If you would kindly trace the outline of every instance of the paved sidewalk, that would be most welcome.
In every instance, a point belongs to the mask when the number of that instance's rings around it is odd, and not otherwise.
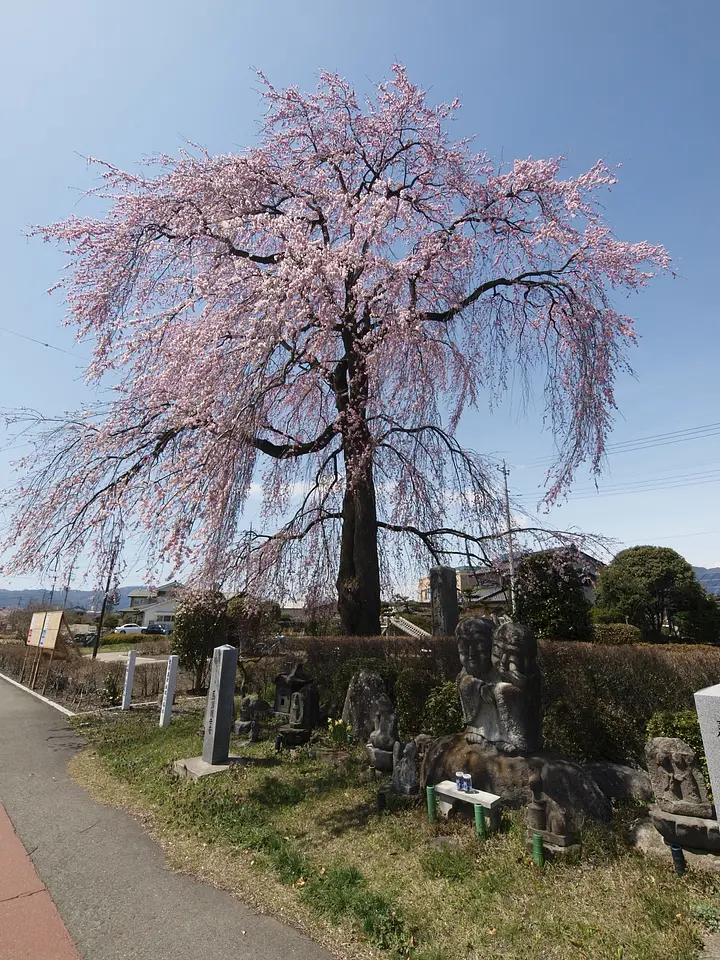
[[[254,912],[228,894],[165,867],[163,852],[145,833],[138,822],[121,811],[97,804],[67,777],[66,763],[82,745],[61,714],[0,679],[0,799],[50,896],[33,887],[28,870],[17,883],[26,882],[24,906],[36,899],[51,911],[53,901],[81,957],[87,960],[257,960],[331,960],[331,955],[290,926]],[[29,952],[16,954],[23,960],[75,960],[76,954],[36,949],[29,942],[23,945]],[[0,958],[6,960],[4,930],[0,925]],[[42,926],[33,920],[25,929]]]
[[[37,960],[42,957],[58,960],[81,960],[79,955],[51,898],[14,830],[12,824],[3,807],[0,804],[0,949],[3,960]]]

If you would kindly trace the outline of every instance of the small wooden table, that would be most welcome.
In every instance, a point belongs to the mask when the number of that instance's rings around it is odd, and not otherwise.
[[[499,822],[499,807],[502,797],[490,793],[475,789],[470,792],[458,789],[454,781],[446,780],[435,785],[435,791],[437,799],[437,807],[445,820],[457,801],[467,802],[475,806],[481,806],[490,812],[490,825],[492,829],[497,829]]]

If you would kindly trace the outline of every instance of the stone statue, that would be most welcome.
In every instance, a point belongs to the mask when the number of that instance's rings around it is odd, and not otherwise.
[[[380,702],[374,716],[374,727],[369,736],[369,743],[374,747],[381,750],[392,751],[395,743],[398,739],[397,720],[390,699],[386,696],[384,702]]]
[[[685,742],[677,738],[656,738],[646,743],[645,752],[649,774],[658,806],[664,812],[681,816],[704,818],[712,818],[712,807],[708,799],[706,787],[698,759],[693,749]]]
[[[419,772],[420,764],[418,743],[413,740],[405,744],[396,741],[393,750],[393,768],[392,785],[393,791],[399,794],[409,796],[416,795],[419,790]]]
[[[508,746],[515,752],[532,753],[542,747],[541,677],[537,661],[537,646],[534,634],[528,626],[514,623],[505,623],[498,627],[493,636],[492,663],[498,681],[492,686],[493,696],[497,706],[501,740],[498,747],[509,753]]]
[[[466,739],[471,743],[489,742],[506,754],[530,753],[540,748],[542,739],[540,674],[537,662],[537,647],[534,635],[529,627],[508,622],[496,628],[492,620],[485,618],[468,618],[459,624],[456,633],[460,658],[463,668],[457,682],[466,726]]]
[[[317,725],[319,713],[319,697],[317,687],[313,680],[291,694],[290,704],[289,725],[295,729],[310,730]]]
[[[470,617],[462,620],[455,631],[462,670],[457,682],[468,742],[497,742],[500,738],[497,707],[492,692],[492,685],[496,680],[492,664],[492,646],[495,624],[490,618]]]

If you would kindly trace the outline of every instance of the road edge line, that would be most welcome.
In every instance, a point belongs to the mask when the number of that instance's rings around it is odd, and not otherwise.
[[[57,710],[66,716],[71,717],[77,716],[75,713],[36,692],[31,690],[27,687],[4,674],[0,672],[0,677],[11,684]]]

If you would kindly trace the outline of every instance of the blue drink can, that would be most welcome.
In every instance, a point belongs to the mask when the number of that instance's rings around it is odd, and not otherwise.
[[[466,793],[471,793],[473,789],[472,784],[472,779],[471,774],[467,773],[463,773],[463,788]]]
[[[461,791],[464,790],[464,773],[461,771],[455,771],[455,784],[457,789]]]

